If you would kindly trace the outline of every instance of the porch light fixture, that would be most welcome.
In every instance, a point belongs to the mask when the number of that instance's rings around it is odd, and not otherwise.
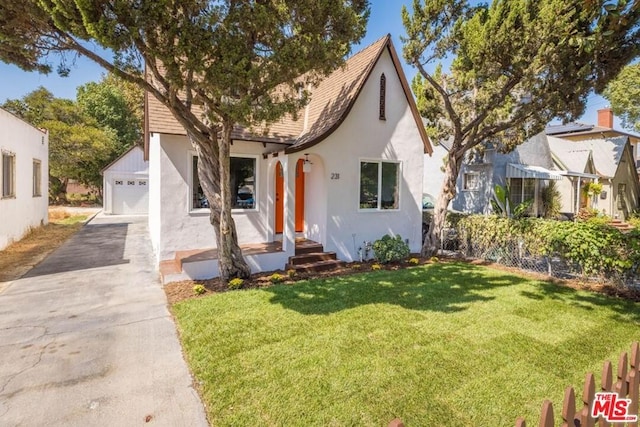
[[[308,158],[308,154],[305,154],[305,158],[303,162],[303,168],[302,166],[303,172],[304,173],[310,173],[311,171],[311,167],[312,163],[310,162]]]

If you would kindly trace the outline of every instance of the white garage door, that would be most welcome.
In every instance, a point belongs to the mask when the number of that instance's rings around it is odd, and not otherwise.
[[[112,187],[113,191],[112,196],[112,210],[113,214],[148,214],[148,178],[141,179],[123,178],[115,178]]]

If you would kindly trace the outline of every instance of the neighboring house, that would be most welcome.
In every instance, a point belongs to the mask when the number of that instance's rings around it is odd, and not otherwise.
[[[487,214],[492,212],[491,202],[496,184],[509,186],[512,206],[528,200],[533,202],[527,214],[533,216],[543,215],[542,190],[552,181],[556,181],[561,197],[561,212],[572,218],[582,207],[592,207],[614,218],[625,219],[638,207],[640,190],[633,143],[640,141],[637,136],[611,129],[613,118],[610,109],[599,110],[599,125],[595,126],[576,123],[548,126],[545,131],[529,139],[509,153],[499,153],[492,149],[469,153],[464,162],[457,183],[457,194],[451,205],[453,209],[473,213]],[[603,191],[598,197],[588,200],[583,190],[591,181],[603,184]]]
[[[508,186],[510,190],[510,199],[512,207],[527,200],[533,201],[528,213],[532,216],[538,216],[543,214],[541,191],[552,180],[558,181],[564,179],[558,172],[553,170],[553,160],[544,132],[529,139],[509,153],[498,153],[494,148],[488,148],[483,152],[475,152],[469,153],[461,169],[457,183],[457,194],[451,205],[454,210],[472,213],[487,214],[492,212],[491,201],[496,185]]]
[[[0,168],[1,191],[0,196],[0,250],[6,247],[12,242],[20,239],[31,229],[48,223],[48,133],[33,126],[3,109],[0,108],[0,152],[1,159]]]
[[[349,261],[358,260],[363,242],[371,242],[387,234],[399,235],[409,243],[411,251],[418,252],[421,247],[421,209],[423,166],[423,154],[432,152],[430,144],[390,36],[386,36],[353,56],[312,90],[310,103],[298,116],[298,121],[287,117],[272,125],[267,133],[254,135],[243,129],[235,129],[232,135],[231,160],[233,211],[240,245],[283,243],[274,245],[278,250],[260,254],[245,252],[245,258],[254,272],[283,268],[295,251],[296,238],[305,238],[322,244],[325,250],[335,252],[340,260]],[[148,142],[150,191],[149,222],[151,239],[157,260],[170,262],[184,252],[216,247],[214,231],[210,224],[207,202],[198,183],[197,168],[198,159],[182,128],[168,111],[154,97],[148,97],[147,110],[149,138]],[[217,276],[217,263],[211,262],[189,272],[187,276],[199,278]]]
[[[638,206],[640,195],[640,186],[633,156],[633,149],[628,136],[603,137],[599,138],[591,137],[581,140],[571,140],[549,136],[548,142],[558,167],[567,170],[567,178],[561,186],[561,191],[563,203],[563,212],[577,213],[580,208],[587,207],[593,208],[616,219],[626,220]],[[588,182],[600,182],[603,191],[599,195],[588,200],[583,189]]]
[[[636,169],[640,170],[640,152],[639,148],[640,140],[640,136],[636,134],[613,129],[614,121],[614,117],[611,108],[598,109],[598,124],[594,125],[578,123],[571,123],[564,125],[551,125],[547,127],[546,133],[555,137],[565,139],[576,141],[581,141],[595,139],[605,139],[615,137],[627,137],[632,147],[633,158]]]
[[[103,178],[103,211],[107,214],[147,214],[149,207],[149,163],[144,158],[144,150],[139,146],[135,145],[102,170]]]

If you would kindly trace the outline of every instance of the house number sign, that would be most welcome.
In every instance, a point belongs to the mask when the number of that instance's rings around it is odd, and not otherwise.
[[[340,178],[340,174],[338,173],[331,173],[330,175],[330,179],[333,180],[339,180]]]

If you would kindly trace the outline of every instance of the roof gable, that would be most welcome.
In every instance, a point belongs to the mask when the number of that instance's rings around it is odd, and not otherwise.
[[[560,162],[569,170],[580,172],[584,172],[591,157],[596,170],[600,176],[609,178],[614,177],[624,153],[626,145],[628,144],[628,137],[624,136],[576,141],[560,138],[548,136],[549,145],[553,153]]]
[[[349,113],[375,65],[385,50],[389,52],[397,74],[421,137],[425,153],[432,154],[432,147],[397,55],[393,46],[390,35],[386,35],[349,58],[344,65],[333,72],[312,89],[309,105],[297,113],[297,121],[288,115],[264,129],[259,128],[251,129],[236,127],[232,133],[232,139],[262,142],[270,142],[288,145],[285,152],[290,153],[306,149],[322,141],[340,126]],[[186,135],[184,128],[180,125],[167,108],[152,96],[147,96],[147,104],[149,131],[177,135]]]
[[[142,157],[144,156],[143,149],[138,145],[134,145],[109,164],[102,169],[101,173],[109,171],[136,173],[148,173],[148,162]]]

